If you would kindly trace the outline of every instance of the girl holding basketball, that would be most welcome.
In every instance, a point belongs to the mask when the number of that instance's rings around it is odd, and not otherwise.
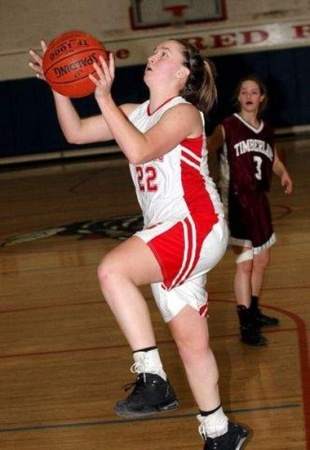
[[[240,450],[247,438],[247,430],[229,420],[221,406],[218,384],[218,369],[210,344],[206,317],[208,305],[205,287],[207,273],[217,264],[225,252],[228,239],[228,232],[220,199],[208,172],[206,142],[203,113],[208,113],[216,98],[215,82],[211,63],[203,58],[195,47],[186,42],[171,39],[159,44],[148,60],[143,78],[150,91],[150,99],[142,104],[126,104],[118,107],[112,98],[111,91],[115,73],[114,60],[112,53],[107,64],[102,57],[99,64],[94,64],[96,76],[89,75],[96,87],[95,96],[102,114],[84,119],[79,117],[69,98],[53,92],[59,122],[68,142],[82,144],[115,139],[129,162],[130,170],[144,218],[144,228],[104,256],[98,268],[98,276],[102,292],[133,352],[133,364],[131,369],[137,376],[130,396],[116,403],[115,413],[124,418],[138,417],[178,408],[178,401],[164,369],[156,343],[149,311],[138,287],[149,283],[163,319],[167,322],[177,346],[198,408],[199,433],[205,441],[204,450]],[[40,78],[44,78],[41,56],[31,50],[32,59],[31,66]],[[47,46],[42,42],[43,52]]]

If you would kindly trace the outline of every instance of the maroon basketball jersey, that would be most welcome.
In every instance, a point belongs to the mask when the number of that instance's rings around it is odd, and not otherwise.
[[[257,129],[253,127],[241,118],[237,113],[223,120],[222,124],[224,128],[226,137],[221,158],[221,163],[225,165],[225,159],[230,169],[226,168],[223,173],[229,178],[230,189],[238,193],[243,192],[245,188],[248,191],[255,191],[259,190],[268,191],[270,187],[270,183],[272,175],[272,168],[274,160],[274,154],[273,150],[274,144],[274,137],[273,132],[270,126],[262,121]]]
[[[257,129],[253,127],[241,118],[237,113],[222,121],[225,132],[225,142],[219,154],[220,160],[220,176],[219,185],[222,199],[226,212],[232,238],[251,241],[254,249],[261,250],[273,237],[273,230],[269,202],[266,193],[269,189],[272,175],[272,169],[274,161],[274,138],[273,131],[270,126],[262,121]]]

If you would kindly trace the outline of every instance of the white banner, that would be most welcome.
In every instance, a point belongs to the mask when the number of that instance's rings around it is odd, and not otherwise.
[[[120,41],[107,41],[103,43],[107,49],[114,52],[118,66],[128,66],[144,64],[155,47],[160,41],[174,37],[188,40],[199,47],[203,55],[210,56],[218,56],[228,54],[258,51],[272,50],[282,48],[306,46],[310,46],[310,20],[306,22],[287,23],[265,24],[248,27],[221,29],[212,29],[208,32],[208,26],[201,28],[176,29],[165,33],[148,36],[133,38]]]
[[[103,43],[108,50],[114,52],[117,67],[130,66],[145,64],[148,56],[152,53],[155,47],[160,41],[171,38],[179,38],[186,39],[200,47],[202,55],[211,56],[216,56],[258,51],[264,51],[306,46],[310,46],[310,18],[309,20],[291,21],[268,24],[258,24],[250,26],[235,27],[227,28],[206,26],[189,26],[179,27],[153,30],[153,32],[138,33],[122,39],[107,39]],[[28,78],[34,75],[28,65],[29,55],[28,50],[1,55],[0,80]]]

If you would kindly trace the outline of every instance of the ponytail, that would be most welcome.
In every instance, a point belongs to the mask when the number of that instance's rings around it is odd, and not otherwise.
[[[216,72],[214,64],[207,58],[202,57],[199,52],[199,49],[184,40],[175,40],[182,46],[184,59],[184,65],[189,69],[190,73],[186,83],[183,89],[180,93],[183,97],[207,115],[217,100],[217,91],[215,82]]]

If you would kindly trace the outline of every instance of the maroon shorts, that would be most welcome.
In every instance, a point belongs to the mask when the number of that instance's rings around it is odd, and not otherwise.
[[[228,222],[231,238],[239,240],[251,241],[253,248],[257,248],[262,247],[269,242],[274,233],[269,202],[266,192],[262,191],[256,192],[250,192],[240,195],[236,193],[231,193],[229,198]]]

